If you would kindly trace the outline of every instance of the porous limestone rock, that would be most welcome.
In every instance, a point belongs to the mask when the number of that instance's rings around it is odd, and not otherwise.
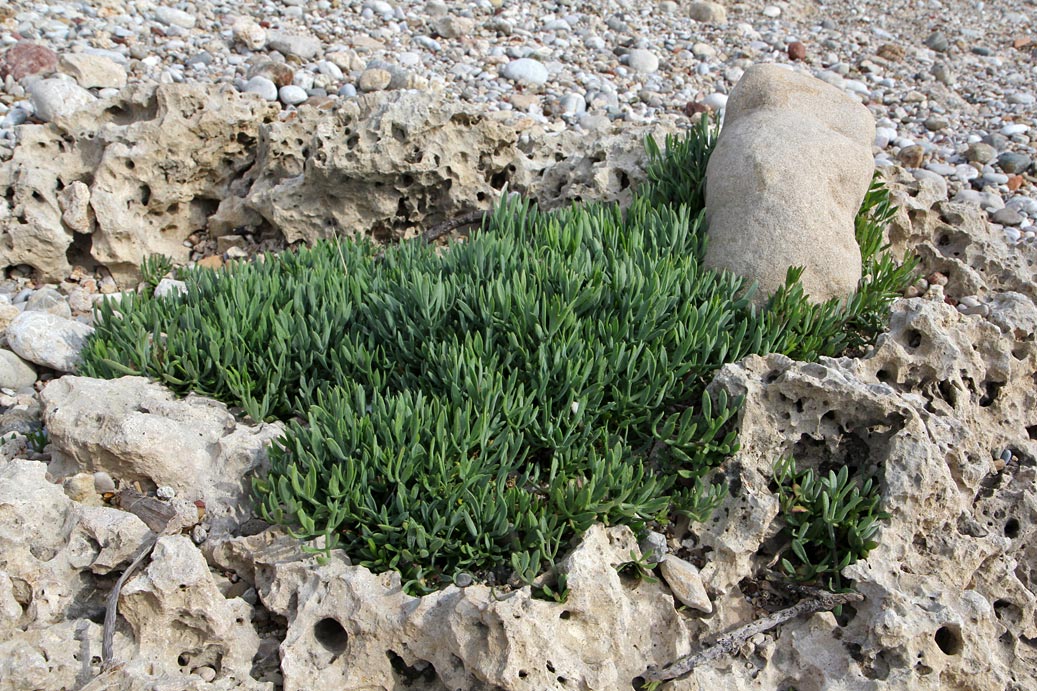
[[[248,674],[261,640],[251,624],[252,606],[239,597],[224,597],[202,555],[187,536],[165,536],[158,539],[146,570],[126,583],[120,596],[120,613],[133,631],[134,648],[116,653],[133,668],[153,674],[158,670],[168,673],[180,672],[184,676],[204,674],[202,667],[218,671],[214,688],[246,689],[263,687]]]
[[[281,651],[285,691],[319,688],[354,689],[400,689],[419,681],[423,689],[501,688],[518,691],[576,688],[626,689],[648,662],[660,662],[688,652],[688,626],[675,610],[672,596],[662,583],[624,579],[615,567],[637,553],[636,538],[627,527],[592,527],[572,553],[560,563],[558,572],[567,574],[568,598],[564,603],[534,599],[528,587],[506,593],[481,585],[450,587],[419,599],[403,594],[398,573],[374,574],[334,556],[324,567],[286,551],[282,540],[256,536],[222,548],[218,561],[240,570],[242,577],[254,577],[263,604],[289,621]]]
[[[341,102],[332,112],[302,107],[292,119],[267,123],[260,130],[259,152],[254,167],[234,184],[208,225],[211,234],[220,236],[238,227],[273,226],[290,243],[343,235],[367,235],[383,240],[413,235],[420,229],[474,210],[490,208],[504,188],[529,194],[551,207],[565,200],[591,199],[629,201],[634,183],[644,177],[643,130],[579,141],[572,133],[548,134],[530,118],[512,113],[483,113],[461,102],[447,102],[414,90],[371,94]]]
[[[971,204],[946,200],[946,188],[929,179],[918,180],[902,169],[895,169],[886,174],[893,202],[899,209],[888,230],[893,252],[897,257],[909,250],[920,258],[922,276],[938,271],[949,278],[944,292],[953,297],[994,295],[1000,292],[1021,294],[1037,302],[1037,284],[1034,280],[1034,268],[1037,264],[1037,248],[1032,244],[1009,245],[1005,241],[1002,231],[991,226],[984,210]]]
[[[192,233],[204,229],[209,215],[229,192],[229,183],[252,164],[259,125],[265,120],[273,119],[276,108],[230,90],[214,92],[199,85],[138,85],[123,90],[118,97],[90,105],[49,125],[22,125],[13,157],[0,165],[0,266],[28,264],[47,280],[64,279],[70,270],[69,257],[93,260],[107,266],[119,281],[135,281],[141,259],[156,252],[186,262],[189,250],[182,243]],[[80,187],[66,195],[64,190],[78,184],[87,186],[88,196]],[[90,214],[75,201],[87,198]]]
[[[107,471],[112,477],[129,482],[137,480],[152,488],[163,484],[175,489],[178,496],[190,501],[203,500],[209,529],[222,532],[236,527],[251,517],[250,473],[265,465],[268,444],[281,434],[282,426],[278,423],[255,427],[237,423],[224,404],[194,395],[180,401],[165,388],[142,377],[126,377],[114,380],[102,380],[82,377],[65,377],[51,382],[41,394],[43,415],[55,458],[52,471],[65,475],[80,471]]]
[[[126,567],[148,533],[146,526],[133,515],[112,508],[83,506],[68,498],[60,486],[46,481],[47,465],[34,461],[14,460],[0,464],[0,541],[4,546],[0,559],[0,572],[4,573],[16,600],[21,606],[17,620],[4,622],[10,626],[36,628],[58,623],[73,614],[85,617],[103,613],[103,594],[98,592],[98,580],[93,576],[105,576],[118,567]]]
[[[861,253],[855,239],[854,217],[869,187],[874,167],[871,150],[875,126],[870,111],[842,91],[808,75],[769,63],[749,67],[730,94],[723,129],[707,166],[706,206],[710,237],[704,263],[711,268],[729,270],[759,284],[754,300],[759,304],[785,283],[788,267],[804,267],[802,281],[806,294],[816,302],[847,297],[855,291],[861,275]]]
[[[835,469],[845,465],[861,477],[878,477],[883,509],[893,514],[878,534],[879,548],[843,573],[867,599],[855,605],[839,630],[831,614],[818,614],[762,636],[739,657],[703,667],[675,689],[709,688],[718,684],[734,689],[794,687],[802,689],[1026,689],[1037,683],[1037,652],[1027,641],[1037,636],[1037,571],[1033,570],[1037,471],[1037,389],[1037,347],[1031,338],[1022,341],[978,316],[965,316],[946,303],[938,285],[923,299],[902,300],[895,305],[890,328],[867,358],[798,363],[779,355],[755,356],[721,369],[711,387],[746,397],[741,416],[741,449],[728,473],[738,487],[708,523],[694,528],[686,544],[693,554],[709,554],[701,575],[718,608],[711,622],[721,630],[755,617],[749,596],[783,542],[775,539],[781,523],[750,507],[774,504],[772,463],[789,454],[801,468]],[[730,537],[743,532],[750,538],[733,550]]]

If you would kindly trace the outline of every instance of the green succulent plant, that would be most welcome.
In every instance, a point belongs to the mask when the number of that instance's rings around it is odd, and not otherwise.
[[[81,374],[103,377],[146,375],[181,393],[196,392],[234,405],[255,421],[285,420],[286,433],[272,449],[270,471],[253,479],[259,512],[267,521],[288,526],[301,539],[323,538],[325,549],[344,548],[356,564],[401,572],[410,593],[447,585],[460,573],[530,582],[557,560],[567,545],[595,522],[630,525],[635,531],[679,513],[702,521],[722,499],[726,488],[710,472],[737,449],[737,400],[707,394],[706,385],[717,368],[753,353],[782,352],[805,359],[837,354],[874,338],[893,297],[911,281],[911,267],[884,257],[881,240],[889,193],[875,186],[857,219],[865,271],[857,296],[845,302],[809,304],[790,270],[789,285],[760,310],[749,304],[744,279],[701,267],[707,241],[702,198],[706,163],[716,137],[716,127],[707,121],[661,149],[649,140],[648,179],[628,208],[594,202],[548,212],[519,197],[506,195],[471,238],[442,252],[417,241],[381,248],[368,241],[331,241],[217,271],[198,269],[184,273],[187,293],[158,299],[142,293],[96,307],[96,330],[84,349]]]
[[[797,472],[795,459],[789,456],[775,464],[775,479],[779,485],[779,500],[789,542],[789,556],[780,561],[787,577],[799,582],[817,582],[833,592],[845,591],[841,573],[844,568],[866,557],[879,544],[874,540],[880,526],[879,521],[889,518],[889,514],[879,509],[881,496],[878,487],[869,479],[860,484],[851,476],[846,466],[821,475],[812,469]]]

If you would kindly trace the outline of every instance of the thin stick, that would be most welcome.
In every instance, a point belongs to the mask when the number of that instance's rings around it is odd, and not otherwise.
[[[844,604],[863,600],[864,596],[859,593],[832,593],[816,589],[799,587],[799,591],[812,593],[812,597],[801,601],[793,606],[754,621],[718,638],[714,644],[661,669],[649,668],[643,678],[648,682],[659,682],[680,679],[690,674],[695,667],[715,660],[726,654],[731,655],[753,636],[768,630],[801,615],[831,610]]]
[[[427,243],[432,242],[440,237],[449,233],[458,228],[480,222],[485,216],[487,212],[481,211],[474,211],[459,217],[442,222],[430,228],[422,234],[422,239]]]
[[[136,558],[123,573],[110,593],[107,600],[103,630],[102,647],[102,658],[101,673],[106,672],[114,666],[114,647],[113,642],[118,603],[122,587],[129,578],[150,554],[157,542],[158,534],[152,533],[142,545]]]

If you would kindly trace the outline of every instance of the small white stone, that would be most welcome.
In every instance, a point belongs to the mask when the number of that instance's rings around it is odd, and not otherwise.
[[[1011,136],[1024,133],[1029,130],[1029,126],[1019,123],[1015,123],[1009,124],[1001,128],[1000,133],[1005,136]]]
[[[280,88],[278,94],[281,102],[287,105],[297,105],[307,100],[308,95],[302,87],[294,85],[287,85]]]
[[[243,89],[244,92],[257,94],[267,101],[276,101],[278,97],[278,90],[274,82],[267,78],[262,76],[255,76],[247,81]]]
[[[535,85],[543,85],[548,81],[549,73],[546,67],[538,61],[530,58],[521,58],[508,63],[501,68],[501,76],[512,81],[519,82],[524,82]]]
[[[723,111],[726,107],[728,96],[720,93],[713,93],[703,99],[703,104],[716,112]]]
[[[780,8],[776,6],[770,5],[772,6],[766,6],[762,11],[763,15],[769,18],[778,18],[782,12]]]
[[[156,497],[162,500],[167,501],[173,499],[176,495],[175,489],[169,486],[161,486],[156,489]]]
[[[155,11],[155,19],[161,23],[170,26],[176,26],[187,29],[191,29],[195,26],[196,20],[195,16],[183,11],[173,8],[163,6],[159,6]]]

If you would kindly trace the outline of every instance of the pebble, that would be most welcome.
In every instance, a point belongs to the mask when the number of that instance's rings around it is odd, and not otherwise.
[[[51,78],[37,81],[29,86],[30,98],[37,118],[45,122],[51,122],[60,117],[68,117],[79,110],[96,102],[96,98],[88,91],[80,86],[74,80]]]
[[[5,330],[9,346],[20,357],[30,362],[62,372],[73,372],[78,363],[79,355],[87,337],[93,332],[93,328],[85,324],[44,312],[34,311],[26,311],[15,317]]]
[[[976,142],[969,145],[965,155],[966,159],[971,162],[976,162],[985,164],[995,159],[997,155],[997,149],[989,144],[982,142]]]
[[[309,60],[315,57],[321,50],[321,41],[313,36],[276,31],[267,31],[267,47],[287,55],[295,56],[303,60]]]
[[[715,24],[724,24],[727,20],[726,10],[724,6],[715,2],[691,2],[688,6],[688,16],[692,19],[699,22]]]
[[[243,87],[244,92],[257,94],[266,101],[276,101],[278,97],[278,87],[268,78],[261,76],[255,76],[248,80]]]
[[[94,487],[96,492],[100,494],[115,492],[116,486],[110,475],[104,471],[98,471],[93,474]]]
[[[44,312],[66,319],[70,319],[72,315],[70,306],[64,296],[55,289],[50,287],[42,287],[27,298],[25,305],[25,311]]]
[[[647,74],[657,71],[660,63],[658,58],[655,54],[648,50],[642,49],[636,49],[631,51],[627,55],[627,65],[637,72]]]
[[[167,25],[180,27],[186,29],[191,29],[195,26],[196,20],[195,16],[187,12],[166,6],[159,6],[155,11],[155,19],[161,23]]]
[[[38,375],[32,366],[12,351],[5,349],[0,349],[0,388],[16,391],[31,389],[36,381]]]
[[[703,99],[702,103],[714,112],[719,112],[725,110],[728,99],[727,95],[719,93],[712,93]]]
[[[543,85],[548,81],[549,73],[546,67],[537,60],[529,58],[519,58],[508,63],[501,68],[501,75],[507,79],[517,82],[524,82],[535,85]]]
[[[173,499],[176,495],[175,489],[169,486],[159,486],[155,492],[156,498],[166,501]]]
[[[1000,129],[1000,134],[1009,137],[1019,134],[1023,134],[1029,130],[1029,126],[1019,123],[1006,125]]]
[[[991,221],[1006,226],[1020,226],[1025,220],[1021,214],[1015,209],[1010,207],[1003,207],[990,214]]]
[[[302,103],[307,100],[308,96],[306,90],[299,86],[293,85],[287,85],[280,88],[278,92],[278,96],[281,102],[287,105],[297,105]]]
[[[795,41],[788,44],[787,49],[787,54],[790,60],[800,61],[806,59],[807,55],[806,45],[799,41]]]
[[[662,561],[669,550],[664,534],[653,531],[647,531],[639,543],[639,547],[646,563],[651,564],[656,564]]]
[[[381,91],[387,88],[390,84],[392,80],[392,74],[387,70],[379,68],[373,68],[364,71],[361,75],[357,83],[358,88],[362,91],[367,92]]]
[[[773,5],[764,7],[762,13],[765,17],[772,18],[777,18],[781,16],[782,12],[781,8]]]
[[[997,157],[997,163],[1001,170],[1009,174],[1018,174],[1025,173],[1032,163],[1031,157],[1024,154],[1013,152],[1006,152]]]
[[[929,35],[925,40],[925,45],[936,52],[946,52],[949,48],[949,42],[945,35],[941,32],[937,31]]]
[[[659,564],[660,573],[676,599],[689,608],[709,614],[713,612],[713,606],[708,596],[697,568],[693,565],[672,555],[666,555]]]

